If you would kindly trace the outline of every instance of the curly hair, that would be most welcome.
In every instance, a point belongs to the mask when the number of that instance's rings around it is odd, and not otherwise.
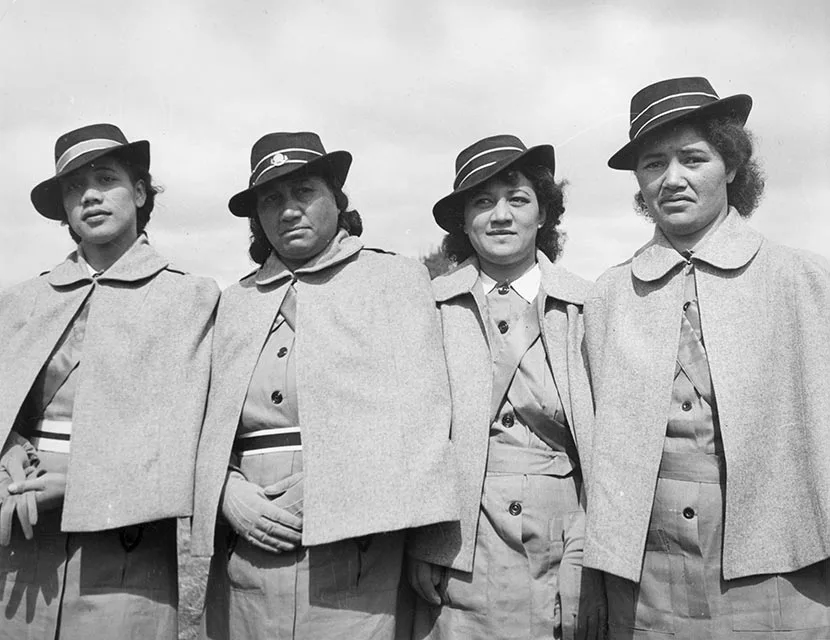
[[[538,200],[540,212],[546,215],[544,224],[539,228],[536,238],[536,247],[546,255],[553,263],[561,254],[566,236],[564,232],[558,228],[565,211],[564,200],[564,190],[567,184],[566,180],[556,181],[551,170],[543,165],[524,165],[518,164],[509,167],[492,178],[513,186],[517,184],[521,175],[530,182]],[[454,212],[457,229],[445,236],[441,245],[441,251],[451,261],[458,265],[476,252],[464,230],[464,212],[463,207]],[[465,200],[459,199],[459,205],[466,204]]]
[[[694,122],[692,126],[706,141],[716,149],[723,159],[727,172],[735,170],[735,178],[727,186],[727,203],[735,208],[742,217],[749,218],[755,210],[762,199],[765,186],[765,177],[757,159],[753,157],[755,141],[753,134],[737,121],[728,117],[721,117]],[[635,193],[635,210],[647,218],[652,219],[641,192]]]
[[[358,211],[349,208],[349,201],[340,184],[327,172],[323,171],[319,173],[311,173],[307,175],[315,175],[321,178],[332,192],[338,211],[338,227],[346,230],[349,235],[360,236],[363,231],[362,219]],[[267,237],[255,212],[249,216],[250,242],[248,253],[251,259],[259,265],[263,265],[273,250],[273,247]]]
[[[156,195],[163,192],[164,188],[154,183],[149,169],[141,165],[135,164],[125,155],[116,152],[108,155],[117,160],[125,170],[134,186],[141,180],[145,187],[146,196],[144,204],[138,208],[136,213],[137,231],[139,235],[144,232],[154,208]],[[80,244],[81,238],[69,225],[65,210],[60,224],[66,225],[70,235],[76,244]]]

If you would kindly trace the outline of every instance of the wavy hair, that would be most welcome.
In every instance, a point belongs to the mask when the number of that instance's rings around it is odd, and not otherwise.
[[[727,172],[735,170],[735,178],[727,186],[727,203],[735,208],[743,218],[750,218],[762,199],[765,186],[765,177],[757,159],[753,157],[755,142],[753,134],[737,121],[728,117],[720,117],[693,123],[694,129],[711,145],[716,149],[723,159]],[[635,194],[634,205],[636,211],[646,217],[653,220],[641,192]]]

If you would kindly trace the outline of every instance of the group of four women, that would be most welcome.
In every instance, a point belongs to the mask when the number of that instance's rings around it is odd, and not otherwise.
[[[78,249],[57,267],[0,295],[0,639],[176,638],[177,583],[175,518],[192,516],[192,553],[212,557],[201,632],[205,638],[687,638],[813,639],[830,637],[830,436],[823,427],[830,406],[830,265],[823,258],[774,244],[747,225],[764,187],[745,124],[752,102],[745,94],[720,99],[705,78],[675,78],[650,85],[632,97],[629,141],[608,162],[637,176],[637,209],[656,224],[652,241],[591,284],[555,265],[562,248],[563,183],[556,180],[554,150],[505,135],[484,138],[458,154],[453,190],[432,209],[446,235],[442,251],[458,265],[432,282],[415,261],[362,245],[362,220],[343,193],[352,155],[326,149],[314,133],[268,133],[252,147],[249,187],[231,198],[228,209],[251,225],[250,256],[260,267],[220,295],[212,280],[187,275],[153,250],[145,233],[155,199],[147,141],[129,142],[114,125],[91,125],[63,135],[55,145],[55,175],[33,188],[32,201],[40,215],[66,223]]]

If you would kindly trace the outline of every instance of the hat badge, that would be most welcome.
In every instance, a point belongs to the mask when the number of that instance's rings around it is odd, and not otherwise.
[[[287,162],[289,158],[285,154],[281,153],[276,153],[271,159],[270,164],[277,167],[281,166]]]

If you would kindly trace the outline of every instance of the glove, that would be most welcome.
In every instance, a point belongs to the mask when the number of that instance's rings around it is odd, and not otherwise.
[[[263,488],[246,480],[242,474],[237,471],[229,471],[221,503],[222,513],[235,532],[253,545],[269,552],[278,553],[294,550],[302,541],[302,519],[268,499]],[[294,497],[289,497],[288,502],[292,501]],[[283,498],[290,492],[285,491]]]
[[[9,493],[19,496],[31,494],[35,497],[38,509],[44,512],[62,507],[66,489],[66,475],[63,473],[51,472],[41,469],[37,472],[22,482],[12,483],[8,488]]]
[[[568,522],[564,531],[564,548],[559,570],[557,604],[562,626],[562,638],[578,640],[602,640],[606,638],[607,626],[607,607],[602,573],[582,566],[585,524],[585,515],[583,511],[576,511],[568,514]]]
[[[298,472],[276,483],[264,488],[264,493],[266,497],[270,499],[273,504],[283,509],[302,520],[303,512],[303,476],[302,472]]]
[[[446,571],[445,567],[427,562],[408,557],[408,567],[407,572],[409,583],[417,595],[430,604],[435,605],[442,605],[442,597],[439,591],[440,586],[443,581]]]
[[[14,514],[16,513],[25,539],[33,538],[33,527],[38,522],[38,512],[35,493],[14,495],[9,491],[17,484],[25,482],[27,478],[35,476],[38,472],[36,451],[29,442],[13,431],[3,448],[3,452],[0,458],[0,545],[6,546],[10,545]]]

